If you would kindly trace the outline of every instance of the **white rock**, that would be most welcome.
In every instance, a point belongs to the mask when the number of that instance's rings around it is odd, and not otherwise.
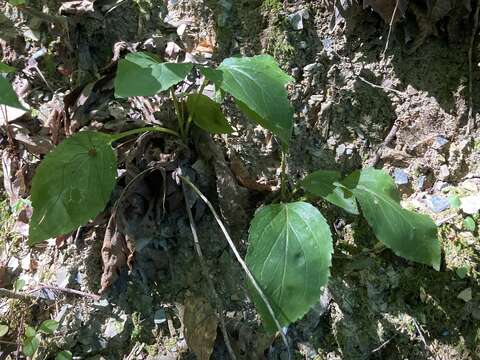
[[[470,288],[466,288],[457,295],[457,299],[458,298],[465,301],[466,302],[468,302],[472,300],[472,289]]]
[[[476,194],[478,195],[473,195],[461,198],[460,201],[461,201],[461,205],[460,206],[462,211],[467,214],[473,215],[480,211],[480,194]]]

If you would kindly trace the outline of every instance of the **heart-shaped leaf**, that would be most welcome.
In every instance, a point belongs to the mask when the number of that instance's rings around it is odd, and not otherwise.
[[[192,69],[192,63],[163,63],[156,59],[154,55],[142,52],[128,54],[125,58],[119,61],[114,85],[116,97],[143,96],[152,96],[162,91],[168,90],[172,86],[184,80]]]
[[[400,198],[392,178],[380,170],[371,168],[360,171],[355,171],[341,182],[352,191],[359,202],[364,216],[376,235],[378,239],[400,256],[410,260],[429,265],[439,271],[441,259],[441,253],[440,244],[437,237],[437,227],[430,217],[403,209],[400,204]]]
[[[59,324],[57,321],[49,319],[42,322],[39,328],[39,331],[44,333],[47,334],[52,334],[56,331],[59,326]]]
[[[0,105],[5,105],[24,110],[26,110],[23,106],[19,101],[17,95],[13,89],[12,86],[8,80],[1,74],[0,75]]]
[[[336,171],[320,170],[312,173],[305,178],[302,183],[302,187],[308,192],[312,194],[323,198],[331,203],[340,207],[349,213],[357,215],[359,213],[356,200],[352,193],[339,184],[342,178],[340,172]]]
[[[197,126],[208,132],[215,134],[224,133],[230,134],[233,130],[222,112],[220,104],[210,99],[209,97],[202,94],[190,94],[187,99],[187,107],[189,112],[192,116],[193,120]]]
[[[236,57],[225,59],[217,70],[206,69],[200,69],[203,75],[208,79],[215,83],[215,85],[231,95],[236,99],[240,109],[253,121],[271,131],[287,146],[291,136],[293,124],[293,110],[288,99],[285,85],[293,81],[291,77],[281,70],[274,58],[268,55],[261,55],[252,57]]]
[[[116,158],[110,143],[111,136],[102,133],[85,131],[79,133],[64,141],[45,157],[38,168],[33,179],[31,194],[32,204],[34,209],[30,224],[30,234],[29,243],[33,245],[49,238],[70,232],[82,225],[102,211],[110,198],[116,179]]]
[[[254,276],[270,302],[278,320],[282,326],[289,324],[300,318],[319,300],[322,287],[326,285],[330,273],[331,259],[333,250],[330,229],[321,213],[313,206],[304,202],[296,202],[284,204],[276,204],[263,207],[257,211],[251,223],[249,233],[249,244],[246,261]],[[269,331],[276,331],[275,324],[262,300],[251,285],[249,291],[257,309],[264,320],[265,328]]]
[[[32,337],[28,337],[24,339],[23,344],[22,350],[24,355],[28,357],[33,357],[36,352],[38,349],[40,342],[40,340],[38,336],[34,336]]]

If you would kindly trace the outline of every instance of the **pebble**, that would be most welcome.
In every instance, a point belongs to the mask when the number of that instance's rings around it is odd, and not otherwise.
[[[302,30],[304,29],[304,25],[303,20],[305,20],[309,18],[309,14],[308,10],[304,9],[302,9],[288,16],[288,19],[291,25],[294,30]]]
[[[444,146],[448,144],[449,141],[447,139],[440,135],[437,135],[434,140],[432,147],[437,150],[441,150]]]
[[[339,157],[343,155],[344,154],[346,150],[346,146],[343,144],[339,144],[341,145],[337,146],[336,151],[337,156],[339,156]]]
[[[457,295],[457,298],[462,300],[466,302],[468,302],[472,300],[472,289],[470,288],[466,288]]]
[[[418,177],[416,185],[418,190],[423,191],[425,187],[426,180],[426,176],[424,175],[422,175]]]
[[[405,185],[409,183],[409,176],[405,169],[399,168],[395,168],[394,171],[394,175],[395,183],[398,185]]]
[[[303,69],[304,72],[312,72],[314,71],[320,67],[318,63],[313,63],[306,65]]]
[[[443,164],[445,165],[441,165],[439,173],[439,179],[444,180],[446,180],[450,175],[449,169],[447,165]]]
[[[164,309],[159,309],[155,312],[154,317],[154,323],[158,325],[164,323],[166,320],[166,315]]]
[[[435,195],[428,198],[427,203],[428,207],[435,213],[439,213],[444,211],[450,207],[450,204],[447,198],[440,196]]]
[[[479,212],[480,210],[480,196],[478,193],[477,195],[473,195],[461,198],[460,200],[461,204],[460,207],[463,212],[467,214],[473,215]]]

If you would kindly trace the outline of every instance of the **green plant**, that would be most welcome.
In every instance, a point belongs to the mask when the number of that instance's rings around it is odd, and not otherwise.
[[[25,356],[29,357],[33,357],[37,351],[41,343],[43,335],[52,335],[57,329],[59,325],[57,321],[53,320],[44,320],[37,329],[31,326],[26,326],[24,333],[23,341],[22,346],[22,351]]]
[[[309,196],[320,197],[354,215],[362,214],[370,225],[378,239],[398,255],[407,259],[432,266],[438,270],[440,266],[440,246],[435,225],[429,217],[405,210],[401,207],[399,195],[391,178],[381,171],[373,169],[359,170],[343,178],[339,172],[320,170],[309,175],[290,192],[285,173],[288,147],[293,127],[293,110],[288,100],[285,86],[293,80],[280,69],[273,58],[267,55],[225,59],[217,69],[186,63],[163,63],[152,54],[134,53],[119,61],[115,83],[116,97],[149,96],[169,90],[173,101],[178,123],[177,130],[158,127],[141,128],[114,135],[85,131],[72,136],[47,155],[38,168],[33,181],[31,198],[34,210],[30,226],[30,244],[34,245],[48,238],[73,231],[103,210],[107,204],[116,181],[117,165],[113,145],[124,137],[147,131],[157,131],[180,138],[188,147],[191,128],[196,126],[210,133],[229,133],[232,129],[222,112],[219,103],[202,94],[209,81],[214,84],[219,102],[227,94],[232,96],[237,106],[252,121],[271,131],[279,140],[282,150],[281,192],[277,200],[272,204],[261,207],[254,216],[249,231],[249,245],[244,265],[213,207],[188,178],[180,176],[186,186],[190,186],[209,206],[248,276],[251,296],[268,330],[273,331],[291,323],[303,316],[318,299],[329,278],[333,248],[332,236],[328,224],[320,212],[311,204],[301,200],[303,191]],[[194,69],[197,76],[203,76],[203,83],[196,92],[177,94],[173,87],[183,81]]]

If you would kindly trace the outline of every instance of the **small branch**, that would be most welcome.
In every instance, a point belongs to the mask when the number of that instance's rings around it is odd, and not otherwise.
[[[45,284],[41,284],[40,290],[41,289],[47,289],[55,291],[65,292],[66,293],[80,296],[89,298],[95,301],[101,300],[101,296],[91,293],[89,293],[73,289],[54,286]]]
[[[387,135],[385,139],[382,143],[377,150],[373,159],[371,163],[370,164],[371,167],[375,167],[379,161],[381,157],[383,149],[391,143],[394,137],[395,137],[398,130],[398,125],[394,124]]]
[[[405,95],[404,93],[395,89],[379,85],[373,83],[367,80],[363,77],[359,75],[357,75],[358,78],[365,83],[375,88],[381,89],[385,91],[389,91],[394,93],[400,96],[400,97],[404,97]]]
[[[219,296],[216,290],[213,282],[209,275],[208,268],[205,260],[203,254],[199,241],[194,220],[189,204],[188,204],[185,185],[186,184],[182,183],[182,187],[188,215],[191,229],[193,236],[195,248],[198,256],[202,272],[212,293],[216,303],[217,311],[221,326],[221,330],[223,335],[225,344],[230,355],[231,359],[236,360],[236,356],[231,346],[229,336],[226,328],[224,315],[223,314],[223,305]]]
[[[415,318],[412,317],[413,322],[416,329],[419,334],[421,340],[425,346],[426,349],[428,349],[428,346],[424,336],[419,325],[418,324]]]
[[[43,298],[37,295],[34,295],[30,293],[20,292],[18,292],[3,288],[0,288],[0,297],[9,298],[27,301],[34,301],[39,300],[52,301],[54,300]]]
[[[289,344],[285,334],[267,297],[239,253],[234,243],[219,216],[211,203],[199,189],[186,177],[179,174],[180,179],[194,190],[195,193],[203,200],[210,210],[221,229],[237,260],[246,274],[248,278],[264,303],[277,328],[288,351],[288,358],[291,359],[291,353]]]

